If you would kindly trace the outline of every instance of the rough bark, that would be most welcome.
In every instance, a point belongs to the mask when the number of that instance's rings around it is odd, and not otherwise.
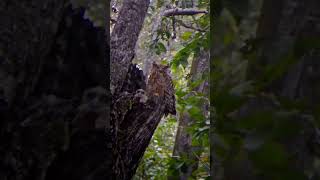
[[[1,12],[0,31],[1,64],[0,73],[1,106],[0,111],[1,120],[0,137],[1,141],[0,150],[0,179],[11,179],[18,180],[33,179],[37,180],[52,179],[106,179],[110,178],[111,152],[111,142],[104,129],[108,124],[107,119],[108,95],[105,86],[106,63],[104,29],[94,27],[90,21],[83,19],[84,9],[79,8],[74,10],[65,5],[68,1],[46,1],[0,1],[0,8]]]
[[[115,161],[113,167],[113,179],[130,179],[132,178],[145,151],[149,143],[156,128],[164,114],[165,108],[164,99],[158,96],[150,97],[143,96],[145,97],[138,96],[138,91],[145,90],[146,85],[144,79],[143,72],[134,65],[130,65],[129,71],[121,93],[112,103],[112,107],[111,118],[112,122],[117,123],[114,130],[116,136],[113,156],[114,154]],[[148,98],[144,101],[140,101],[144,98]]]
[[[134,51],[137,40],[143,24],[144,20],[150,1],[146,0],[127,0],[124,1],[118,16],[117,22],[112,32],[111,37],[110,43],[111,49],[110,80],[111,84],[110,85],[111,92],[114,96],[117,93],[119,93],[125,80],[128,70],[134,56]]]
[[[156,96],[148,97],[143,93],[146,89],[146,85],[145,78],[142,71],[132,64],[132,60],[134,55],[135,46],[142,27],[149,3],[148,0],[128,0],[124,1],[115,26],[111,35],[111,86],[110,88],[112,93],[111,118],[113,141],[113,153],[114,161],[112,169],[112,179],[128,180],[132,178],[158,124],[164,114],[165,108],[164,99]]]
[[[151,40],[151,46],[154,46],[159,40],[159,39],[157,31],[161,28],[161,22],[163,14],[163,13],[165,10],[165,8],[166,4],[160,8],[159,12],[157,12],[154,16],[153,14],[152,23],[153,21],[152,25],[151,34],[152,35]],[[147,57],[144,61],[144,66],[143,68],[144,74],[147,78],[148,76],[150,71],[155,58],[156,58],[154,51],[153,52],[150,48],[147,53]],[[155,1],[154,3],[156,3]]]
[[[192,137],[188,131],[188,128],[190,128],[194,122],[194,121],[187,112],[180,113],[179,122],[176,138],[174,147],[173,156],[186,156],[192,162],[181,169],[178,176],[180,180],[186,180],[191,177],[196,178],[192,174],[198,167],[199,159],[197,158],[201,156],[201,147],[196,146],[192,145]],[[202,76],[209,71],[209,53],[204,50],[199,53],[198,57],[193,61],[191,71],[191,81],[193,82],[203,78]],[[208,94],[208,81],[204,81],[204,82],[194,89],[193,91],[201,93]],[[202,109],[204,113],[208,112],[208,104],[204,103]],[[194,92],[191,92],[188,96],[192,96]],[[174,179],[174,177],[169,177],[169,179]]]

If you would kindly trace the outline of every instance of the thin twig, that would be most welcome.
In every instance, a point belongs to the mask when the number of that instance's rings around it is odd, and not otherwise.
[[[188,25],[186,24],[181,20],[176,19],[176,22],[180,24],[182,26],[186,28],[195,30],[201,32],[205,32],[208,30],[206,29],[202,29],[195,27],[191,26],[193,25]]]

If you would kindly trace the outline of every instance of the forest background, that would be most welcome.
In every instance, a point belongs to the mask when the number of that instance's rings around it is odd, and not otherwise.
[[[107,2],[99,0],[81,0],[61,1],[47,0],[39,2],[2,1],[0,5],[1,13],[0,86],[0,113],[1,119],[0,174],[4,179],[88,179],[178,179],[319,179],[319,112],[320,82],[319,47],[320,27],[319,0],[292,0],[270,1],[237,0],[195,1],[191,0],[169,1],[148,1],[128,0]],[[151,69],[152,62],[169,65],[175,91],[177,115],[164,116],[163,101],[159,99],[148,101],[149,109],[133,100],[143,87]],[[106,86],[105,74],[110,74],[110,82]]]

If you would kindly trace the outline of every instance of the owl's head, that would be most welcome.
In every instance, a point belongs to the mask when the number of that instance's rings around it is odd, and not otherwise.
[[[153,62],[152,67],[153,68],[161,71],[168,72],[168,71],[170,68],[169,67],[171,66],[167,65],[158,64],[155,62]]]

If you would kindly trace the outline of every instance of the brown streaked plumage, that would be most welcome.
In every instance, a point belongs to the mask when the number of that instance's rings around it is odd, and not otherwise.
[[[171,114],[175,115],[176,114],[175,101],[175,95],[174,87],[169,66],[162,65],[154,63],[153,63],[147,85],[147,91],[148,97],[157,96],[161,98],[162,97],[164,98],[165,108],[165,113],[166,115],[170,113]]]

